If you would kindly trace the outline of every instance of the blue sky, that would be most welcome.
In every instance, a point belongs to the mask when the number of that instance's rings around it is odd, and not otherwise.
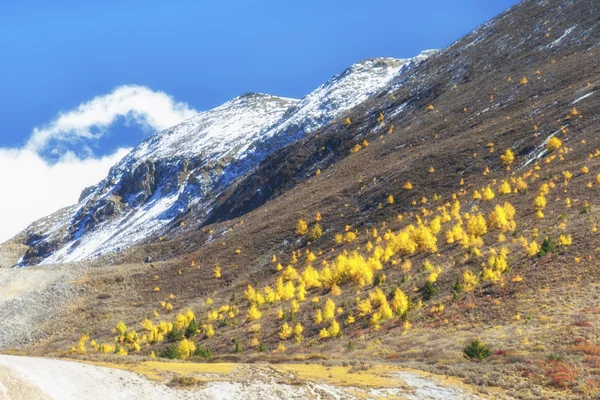
[[[73,194],[77,185],[97,181],[122,151],[138,143],[149,134],[196,112],[214,107],[239,94],[254,91],[299,98],[356,61],[372,57],[411,57],[426,49],[444,47],[517,2],[513,0],[347,1],[250,1],[246,0],[202,1],[30,1],[0,2],[0,119],[2,126],[0,137],[0,163],[17,165],[19,152],[27,149],[37,155],[49,169],[68,159],[72,162],[101,162],[94,172],[73,180]],[[101,105],[107,111],[116,99],[123,102],[153,102],[152,107],[132,108],[143,116],[132,120],[116,114],[100,115],[89,107]],[[72,117],[67,125],[81,133],[75,137],[67,132],[59,113]],[[139,89],[124,91],[117,90],[124,85],[135,85]],[[79,118],[86,109],[88,121]],[[117,110],[128,110],[126,103]]]

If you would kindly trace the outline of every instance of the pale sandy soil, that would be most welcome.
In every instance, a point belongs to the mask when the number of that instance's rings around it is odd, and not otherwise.
[[[179,390],[147,379],[135,373],[123,370],[102,367],[71,361],[51,359],[0,355],[0,399],[13,400],[54,400],[107,399],[139,400],[212,399],[218,400],[235,399],[336,399],[383,398],[430,399],[473,399],[478,398],[456,387],[446,386],[411,373],[400,373],[398,387],[385,389],[363,389],[308,382],[298,385],[291,385],[277,382],[276,377],[257,373],[252,375],[256,378],[251,381],[213,381],[189,390]],[[245,365],[240,368],[254,368],[253,366]]]
[[[77,277],[77,271],[75,267],[36,267],[32,268],[0,268],[0,322],[0,349],[19,346],[30,342],[35,339],[43,339],[45,335],[42,328],[45,322],[56,318],[60,309],[70,302],[76,294],[76,288],[70,283]]]

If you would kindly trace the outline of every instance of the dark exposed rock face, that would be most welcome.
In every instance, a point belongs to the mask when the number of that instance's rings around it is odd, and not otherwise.
[[[122,179],[116,194],[125,199],[128,203],[134,207],[144,203],[147,200],[154,194],[157,186],[156,165],[150,160],[145,160],[132,171],[127,172]]]

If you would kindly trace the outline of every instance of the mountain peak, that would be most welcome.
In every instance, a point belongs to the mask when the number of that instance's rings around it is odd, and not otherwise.
[[[110,170],[109,177],[82,194],[79,204],[73,207],[51,226],[31,225],[29,235],[38,238],[25,255],[24,263],[56,263],[83,260],[123,249],[150,238],[184,212],[194,207],[207,215],[213,202],[219,194],[276,150],[327,124],[339,115],[375,94],[412,63],[412,59],[374,58],[356,63],[300,100],[256,92],[244,93],[210,110],[202,112],[192,118],[148,138]]]

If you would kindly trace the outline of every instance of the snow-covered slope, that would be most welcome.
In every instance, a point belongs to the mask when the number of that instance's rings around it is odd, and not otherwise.
[[[35,224],[28,228],[27,237],[28,252],[24,255],[23,264],[72,262],[122,250],[156,235],[179,215],[192,207],[206,216],[216,196],[253,168],[268,155],[280,148],[323,126],[372,96],[433,54],[428,51],[410,59],[397,59],[383,58],[366,60],[353,65],[342,73],[335,76],[301,100],[291,99],[256,93],[242,95],[214,109],[202,113],[176,126],[156,134],[142,143],[110,170],[109,176],[97,185],[84,191],[78,204],[51,223]]]

